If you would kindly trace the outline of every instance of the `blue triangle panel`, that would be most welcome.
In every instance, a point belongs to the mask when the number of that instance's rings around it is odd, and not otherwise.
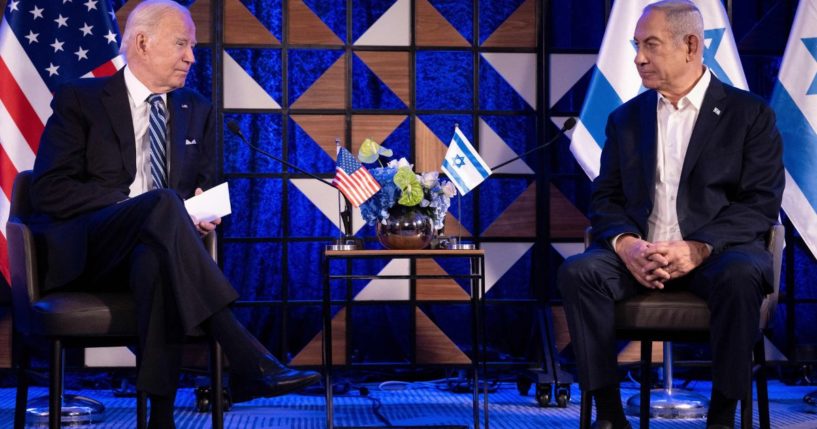
[[[422,310],[449,339],[456,344],[458,348],[468,355],[471,355],[473,347],[472,343],[473,339],[470,329],[470,321],[472,320],[470,304],[466,303],[450,304],[451,303],[439,304],[423,302],[418,304],[418,308]]]
[[[429,0],[429,2],[469,43],[472,43],[473,37],[473,0]]]
[[[195,90],[208,99],[212,99],[212,67],[209,66],[212,64],[212,49],[208,47],[204,48],[197,47],[193,49],[196,63],[191,67],[184,86]]]
[[[278,41],[282,40],[283,33],[282,14],[282,0],[241,0],[242,4],[249,10],[256,19],[260,22],[276,37]]]
[[[328,239],[318,241],[289,241],[288,246],[288,256],[287,267],[289,278],[288,285],[289,289],[288,300],[321,300],[323,292],[319,285],[323,284],[320,270],[315,268],[321,266],[321,255],[325,246],[330,243]],[[342,300],[346,298],[345,282],[334,282],[332,286],[331,296],[332,300]],[[345,273],[347,260],[331,260],[330,265],[330,273],[339,274]],[[358,290],[363,288],[365,281],[354,281],[353,286]],[[315,327],[315,331],[312,336],[322,327],[319,322]],[[333,307],[332,314],[336,314],[340,307]],[[380,268],[371,271],[365,273],[378,272]],[[320,314],[314,316],[320,321]],[[378,261],[371,260],[376,264]]]
[[[505,21],[525,0],[507,0],[503,1],[489,0],[480,0],[479,7],[480,14],[479,31],[480,31],[479,44],[482,45]]]
[[[227,49],[226,52],[277,102],[281,103],[283,94],[282,69],[282,54],[280,49]]]
[[[322,237],[337,236],[339,231],[335,225],[294,185],[289,183],[287,187],[288,191],[288,209],[290,221],[288,235],[296,237]]]
[[[532,261],[533,245],[524,255],[519,258],[511,267],[494,285],[488,292],[486,296],[491,299],[523,299],[531,297],[531,273],[533,272]]]
[[[343,50],[321,49],[288,49],[289,67],[288,73],[289,79],[289,104],[291,104],[296,100],[314,84],[316,80],[326,72],[338,59],[343,54]]]
[[[528,187],[530,181],[526,179],[514,178],[495,178],[491,177],[481,183],[477,190],[480,194],[480,201],[479,214],[481,233],[485,231]]]
[[[480,65],[480,107],[484,110],[511,111],[531,111],[533,110],[529,105],[509,83],[483,58],[481,58]]]
[[[336,165],[335,161],[302,129],[298,123],[290,118],[289,123],[289,139],[287,147],[288,153],[288,160],[304,170],[315,174],[326,173],[334,173]]]
[[[445,144],[448,145],[454,133],[454,128],[457,124],[461,131],[469,140],[473,145],[475,141],[475,133],[472,115],[460,114],[424,114],[418,116],[423,123]]]
[[[353,58],[353,84],[352,105],[353,109],[406,109],[407,107],[394,93],[391,89],[382,82],[360,58],[355,55]]]
[[[260,148],[276,156],[282,157],[282,118],[280,114],[232,114],[225,114],[224,124],[233,121],[237,124],[248,141]],[[223,165],[224,173],[276,173],[282,171],[281,164],[251,149],[237,136],[227,129],[225,125],[223,134],[224,138],[223,151]]]
[[[230,216],[225,217],[222,221],[222,231],[224,236],[232,238],[249,237],[261,238],[282,237],[281,217],[269,214],[282,212],[282,190],[281,179],[263,178],[231,178],[229,182],[231,207],[235,208]]]
[[[469,51],[418,51],[416,53],[416,91],[416,109],[421,110],[473,110],[473,54]]]
[[[543,142],[537,141],[536,132],[536,117],[531,115],[517,116],[504,115],[500,116],[483,116],[481,117],[492,130],[518,155],[537,146]],[[523,159],[536,171],[537,152],[534,152]],[[545,149],[537,151],[540,155]]]
[[[225,242],[222,257],[224,273],[232,285],[239,293],[242,300],[281,300],[282,271],[279,264],[282,257],[282,242]]]
[[[555,104],[551,108],[551,115],[568,114],[578,114],[581,110],[596,66],[589,69]]]
[[[342,41],[346,42],[346,0],[304,0],[304,2],[338,37]]]
[[[409,363],[413,352],[411,339],[413,307],[400,303],[381,303],[377,305],[362,305],[349,307],[350,325],[348,339],[348,347],[354,351],[351,363],[389,363],[400,362]]]
[[[396,3],[396,0],[356,0],[353,4],[352,15],[352,24],[353,22],[352,34],[353,42],[361,36],[392,6]]]

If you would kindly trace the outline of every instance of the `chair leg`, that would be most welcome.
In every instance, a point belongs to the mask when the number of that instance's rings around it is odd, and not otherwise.
[[[759,365],[756,376],[759,418],[760,429],[770,429],[770,416],[766,367],[765,352],[765,337],[761,336],[760,340],[756,343],[754,352],[755,356],[755,362]]]
[[[216,340],[211,340],[211,356],[210,360],[211,382],[212,425],[212,429],[223,429],[224,418],[223,415],[224,409],[222,377],[223,359],[223,353],[220,345]]]
[[[52,340],[51,357],[51,364],[49,388],[49,429],[60,429],[61,423],[61,410],[63,390],[63,355],[62,344],[59,339]]]
[[[147,429],[147,393],[141,390],[137,390],[136,395],[137,405],[136,403],[137,415],[137,429]]]
[[[580,429],[590,429],[591,422],[592,406],[592,397],[589,391],[582,391],[581,397],[580,414]]]
[[[29,382],[30,354],[28,347],[22,344],[22,340],[16,344],[20,348],[18,366],[18,374],[14,420],[14,429],[23,429],[25,425],[26,410]]]
[[[650,394],[651,386],[652,342],[651,340],[641,340],[641,375],[640,398],[640,429],[649,429],[650,407]]]

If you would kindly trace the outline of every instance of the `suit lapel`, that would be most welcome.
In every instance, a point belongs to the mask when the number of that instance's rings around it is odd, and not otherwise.
[[[130,104],[124,77],[124,68],[110,78],[103,91],[102,102],[110,119],[112,126],[117,137],[125,168],[127,172],[131,177],[135,177],[136,167],[135,138],[133,127],[133,120],[131,115]]]
[[[680,179],[681,183],[685,182],[701,154],[708,144],[724,110],[725,98],[726,95],[722,83],[712,74],[710,85],[704,97],[699,114],[692,132],[685,157]]]
[[[185,131],[188,127],[190,111],[190,102],[182,91],[173,91],[168,94],[168,102],[170,114],[169,140],[170,160],[170,167],[168,173],[168,186],[171,188],[176,188],[179,180],[179,175],[183,166],[185,143]]]
[[[642,132],[639,139],[642,164],[642,171],[643,179],[647,186],[647,189],[654,189],[655,184],[655,180],[657,144],[657,93],[654,91],[649,91],[647,95],[643,97],[640,106],[640,123],[637,125]],[[652,193],[649,198],[652,200]]]

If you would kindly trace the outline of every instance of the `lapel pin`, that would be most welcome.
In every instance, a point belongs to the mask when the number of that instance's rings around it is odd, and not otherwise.
[[[713,110],[714,113],[719,116],[721,114],[721,110],[719,108],[715,107]]]
[[[183,109],[187,109],[188,107],[188,105],[187,104],[182,104],[181,106]]]

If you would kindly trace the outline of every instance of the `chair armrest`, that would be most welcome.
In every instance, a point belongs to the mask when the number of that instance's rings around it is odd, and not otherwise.
[[[12,216],[7,223],[6,230],[13,302],[12,307],[15,324],[19,332],[25,332],[29,324],[28,314],[31,304],[40,298],[36,249],[33,236],[29,228]]]
[[[203,239],[205,247],[207,251],[213,260],[217,263],[218,261],[218,253],[217,238],[217,234],[215,230],[213,230],[206,234]]]

